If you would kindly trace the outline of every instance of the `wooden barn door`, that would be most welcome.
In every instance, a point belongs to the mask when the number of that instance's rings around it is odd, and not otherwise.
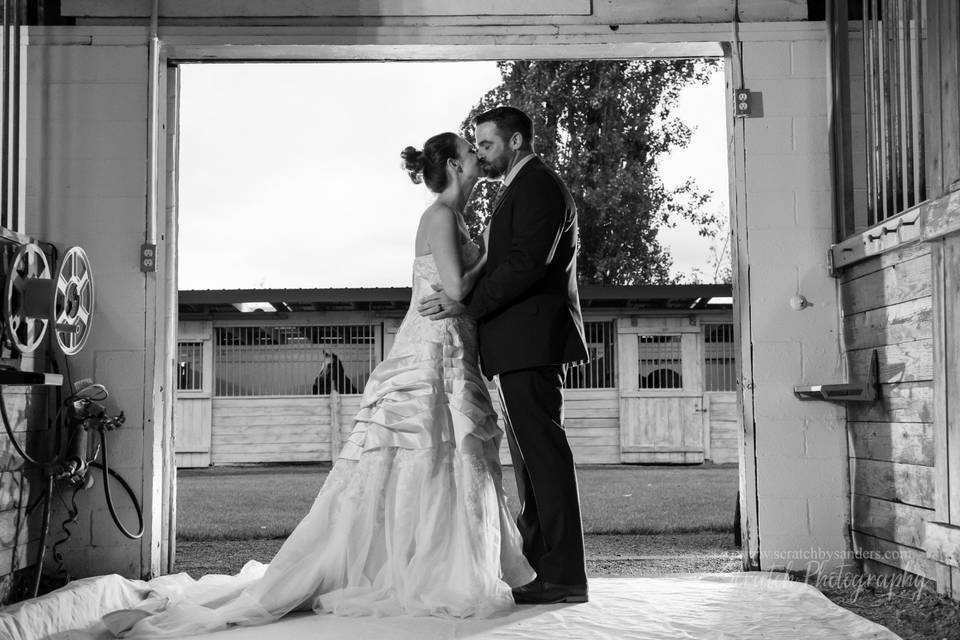
[[[175,377],[177,387],[174,418],[174,446],[177,467],[208,467],[211,461],[212,389],[212,355],[211,326],[209,322],[181,323],[177,344],[177,359]]]
[[[621,461],[627,463],[700,463],[704,461],[704,415],[700,349],[700,329],[685,318],[639,318],[618,320],[618,336],[619,352]]]
[[[956,400],[960,397],[960,232],[955,231],[960,225],[960,192],[956,192],[953,202],[946,203],[942,208],[944,223],[949,220],[954,232],[933,242],[931,249],[933,281],[934,333],[934,484],[935,520],[927,521],[924,530],[924,546],[927,556],[931,560],[939,592],[960,600],[960,409]],[[928,222],[935,216],[929,215]]]

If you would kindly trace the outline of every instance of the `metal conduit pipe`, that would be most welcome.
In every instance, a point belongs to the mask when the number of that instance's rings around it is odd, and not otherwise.
[[[2,87],[2,123],[0,127],[0,146],[2,146],[2,153],[0,153],[0,177],[0,226],[8,229],[8,206],[7,189],[8,183],[9,119],[9,75],[10,67],[9,54],[10,50],[9,41],[9,0],[3,0],[3,24]]]
[[[158,205],[158,123],[159,97],[159,57],[158,14],[159,0],[153,0],[151,12],[149,40],[149,69],[148,92],[149,107],[148,124],[148,165],[147,206],[145,243],[156,245],[157,241]]]
[[[10,165],[12,176],[8,176],[9,183],[8,190],[10,197],[7,212],[7,228],[20,233],[19,181],[20,177],[19,151],[20,141],[20,51],[21,6],[20,0],[13,0],[13,25],[11,39],[12,52],[11,57],[11,102],[9,107],[10,113]]]

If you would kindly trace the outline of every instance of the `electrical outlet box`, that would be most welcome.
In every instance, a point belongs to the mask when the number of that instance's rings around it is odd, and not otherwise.
[[[735,115],[737,117],[748,117],[752,115],[752,95],[749,89],[741,88],[734,91]]]
[[[142,272],[156,272],[156,258],[157,248],[156,244],[145,243],[141,245],[140,264],[140,268]]]

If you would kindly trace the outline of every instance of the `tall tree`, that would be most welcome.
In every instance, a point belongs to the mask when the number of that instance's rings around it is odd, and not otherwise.
[[[706,208],[712,193],[701,191],[692,179],[672,190],[665,187],[657,172],[658,157],[688,144],[692,131],[672,114],[683,86],[707,81],[717,62],[699,59],[666,59],[658,60],[566,61],[507,61],[498,63],[503,82],[484,96],[462,123],[463,134],[472,139],[471,119],[480,112],[504,103],[523,109],[534,121],[537,153],[561,175],[571,189],[579,210],[580,242],[579,267],[581,282],[601,284],[657,284],[670,282],[671,257],[657,239],[658,228],[675,225],[681,217],[690,220],[707,236],[717,220]],[[497,186],[482,182],[464,212],[473,232],[482,228],[489,215]]]

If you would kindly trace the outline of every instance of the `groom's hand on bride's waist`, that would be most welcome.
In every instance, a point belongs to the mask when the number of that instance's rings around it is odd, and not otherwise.
[[[438,320],[462,315],[466,309],[465,305],[458,301],[452,299],[444,293],[443,288],[437,285],[432,285],[435,291],[435,293],[420,299],[418,307],[418,312],[423,316],[433,320]]]

